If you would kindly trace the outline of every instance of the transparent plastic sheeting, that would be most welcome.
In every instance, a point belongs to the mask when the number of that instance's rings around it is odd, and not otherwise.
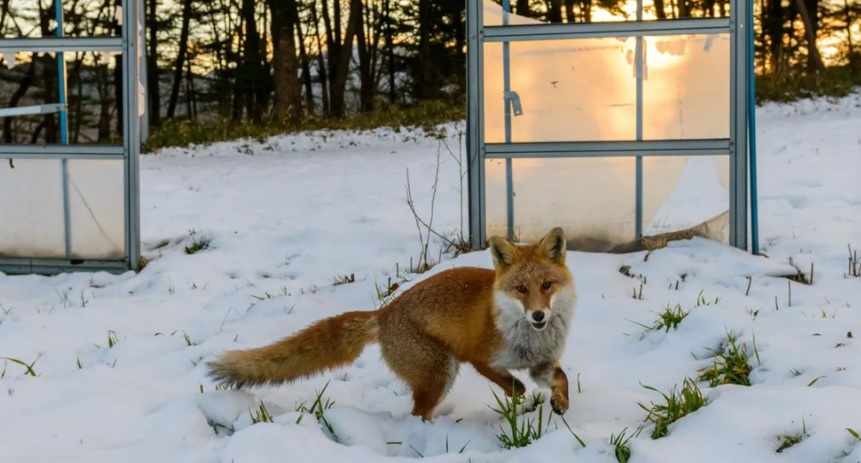
[[[5,159],[0,165],[0,257],[66,259],[61,166],[61,160],[13,160],[14,169]],[[124,198],[123,183],[124,173],[122,160],[68,160],[69,205],[71,229],[71,250],[73,259],[114,260],[124,257]]]
[[[511,142],[590,141],[633,141],[637,139],[635,37],[608,38],[522,41],[510,43],[510,89],[519,96],[523,114],[511,117]],[[593,158],[517,159],[513,161],[515,235],[526,241],[541,237],[550,226],[564,225],[570,239],[602,246],[631,242],[635,239],[636,179],[634,158]],[[683,35],[668,37],[645,37],[642,140],[729,138],[730,44],[728,34],[718,35]],[[701,157],[669,156],[653,159],[644,157],[643,230],[646,235],[686,229],[728,211],[729,156]],[[484,44],[484,138],[486,143],[504,143],[503,56],[501,43]],[[486,160],[486,217],[488,234],[506,234],[505,160]],[[484,22],[488,25],[502,25],[502,8],[489,0],[484,1]],[[509,14],[511,25],[540,23],[532,19]],[[722,241],[728,232],[728,222],[710,234]],[[718,205],[701,203],[719,197]]]

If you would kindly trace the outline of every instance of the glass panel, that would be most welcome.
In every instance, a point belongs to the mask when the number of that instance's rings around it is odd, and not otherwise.
[[[510,88],[519,98],[523,114],[511,116],[511,142],[591,141],[637,140],[636,83],[635,61],[636,37],[514,42],[510,44]],[[730,121],[730,40],[728,34],[716,35],[693,35],[644,38],[643,140],[677,139],[728,138]],[[501,43],[487,43],[484,48],[484,97],[485,139],[487,143],[505,143],[503,54]]]
[[[111,36],[120,34],[114,29],[116,14],[120,9],[113,1],[107,2],[103,0],[78,0],[74,2],[63,1],[64,24],[63,31],[65,36],[76,37]],[[4,37],[19,37],[22,30],[26,33],[25,37],[31,38],[46,37],[55,37],[57,24],[53,8],[55,0],[47,0],[38,0],[14,0],[9,7],[9,14],[5,16],[6,22],[0,25],[0,31]]]
[[[68,162],[72,249],[73,257],[87,259],[123,259],[125,251],[124,181],[123,160],[77,160]]]
[[[637,16],[637,0],[610,0],[599,2],[576,0],[562,0],[539,2],[532,0],[510,0],[511,15],[509,15],[509,25],[544,23],[590,23],[628,21],[635,21]],[[668,1],[664,0],[643,0],[643,20],[718,17],[729,17],[732,0],[712,0],[700,3]],[[483,19],[484,25],[491,26],[502,25],[502,0],[483,0],[484,10]]]
[[[646,157],[643,161],[643,187],[644,197],[649,199],[644,203],[643,230],[645,236],[662,237],[658,241],[671,237],[686,239],[698,235],[728,243],[729,227],[729,156],[668,156],[666,157]]]
[[[61,188],[61,172],[59,160],[13,160],[11,164],[8,159],[0,159],[0,257],[65,258],[64,245],[63,207]]]
[[[69,144],[122,144],[122,138],[117,119],[121,113],[116,103],[119,81],[115,72],[121,55],[115,54],[69,52],[63,55],[66,62],[68,137]],[[59,82],[57,72],[56,56],[40,54],[38,58],[39,64],[33,70],[33,52],[17,52],[13,67],[8,67],[10,56],[4,55],[0,64],[0,81],[5,83],[0,90],[0,109],[41,105],[53,105],[59,102]],[[4,143],[60,143],[60,119],[57,113],[6,117],[0,117],[0,139]]]
[[[677,139],[728,138],[730,125],[730,34],[715,35],[693,35],[660,37],[654,36],[645,38],[645,78],[643,84],[643,140]],[[634,53],[636,40],[631,38],[629,48],[632,57]]]
[[[618,245],[632,241],[635,236],[635,162],[633,158],[549,158],[545,159],[513,159],[515,236],[522,241],[531,242],[541,238],[551,227],[560,226],[565,229],[570,248],[583,251],[607,252]],[[486,160],[486,183],[488,193],[486,203],[487,235],[506,234],[505,160]]]
[[[636,83],[633,65],[626,61],[624,41],[614,38],[596,38],[516,42],[510,44],[510,68],[511,90],[519,95],[523,115],[511,117],[512,142],[589,141],[636,140]],[[485,139],[487,143],[504,143],[503,59],[501,43],[487,43],[484,48],[484,97]]]

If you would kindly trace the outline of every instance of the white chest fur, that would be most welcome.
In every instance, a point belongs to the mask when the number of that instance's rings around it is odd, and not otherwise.
[[[505,342],[505,348],[497,354],[492,363],[494,367],[508,369],[525,369],[553,363],[559,359],[564,351],[570,326],[575,310],[575,301],[574,290],[556,294],[551,303],[551,314],[546,327],[540,331],[535,330],[525,318],[525,312],[520,302],[505,295],[497,296],[496,301],[499,312],[496,324],[502,335]]]

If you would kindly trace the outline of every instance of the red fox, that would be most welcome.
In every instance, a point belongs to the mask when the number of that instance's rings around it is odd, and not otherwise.
[[[530,376],[540,388],[550,389],[550,403],[555,414],[564,414],[569,407],[568,380],[560,364],[576,303],[574,279],[566,264],[566,241],[562,230],[558,226],[533,245],[516,245],[501,237],[490,237],[489,243],[494,269],[463,267],[445,270],[418,283],[378,310],[348,312],[319,321],[291,336],[265,347],[227,352],[208,364],[210,377],[228,386],[240,387],[284,383],[352,364],[368,344],[379,343],[383,359],[388,366],[412,391],[413,405],[412,414],[428,421],[453,384],[461,363],[470,363],[477,372],[502,388],[507,397],[526,393],[523,383],[514,377],[509,370],[528,369]]]

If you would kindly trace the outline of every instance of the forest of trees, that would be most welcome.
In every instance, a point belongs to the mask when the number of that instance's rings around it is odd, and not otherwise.
[[[170,129],[183,142],[175,127],[180,123],[265,126],[285,129],[306,126],[309,121],[340,121],[432,104],[435,110],[453,118],[463,114],[465,87],[465,0],[145,0],[147,80],[151,132]],[[861,82],[861,3],[857,0],[754,0],[756,15],[756,59],[760,97],[766,99],[787,99],[809,95],[844,91]],[[116,137],[121,128],[116,104],[120,90],[116,56],[80,53],[68,59],[70,137],[73,142],[103,141]],[[57,67],[54,55],[19,55],[17,66],[7,69],[11,57],[0,60],[0,107],[56,102]],[[552,22],[590,22],[599,11],[622,15],[630,9],[625,0],[510,0],[515,14]],[[52,0],[0,0],[0,33],[4,37],[53,36],[56,26]],[[64,0],[65,33],[74,37],[118,33],[115,0]],[[660,18],[728,16],[731,2],[726,0],[647,0],[647,15]],[[2,142],[56,141],[58,135],[56,115],[2,118]]]

